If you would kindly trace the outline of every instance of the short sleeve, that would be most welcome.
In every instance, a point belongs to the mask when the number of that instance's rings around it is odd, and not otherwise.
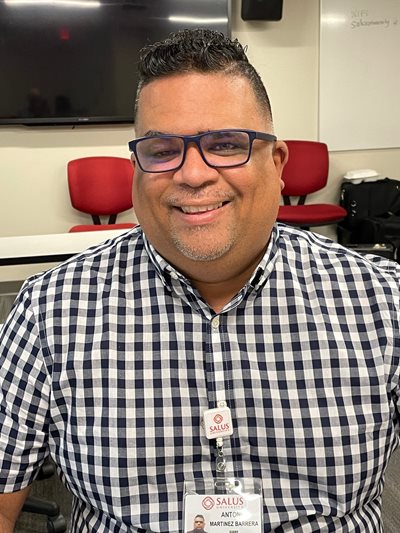
[[[30,286],[28,282],[21,291],[10,314],[0,332],[0,493],[13,492],[22,489],[31,483],[48,453],[47,444],[49,409],[50,380],[42,354],[38,328],[31,305]]]

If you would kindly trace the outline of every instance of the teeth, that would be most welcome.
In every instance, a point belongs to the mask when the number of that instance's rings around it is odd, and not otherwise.
[[[219,203],[206,206],[181,206],[181,210],[185,213],[197,213],[209,211],[214,210],[220,208],[223,204],[223,202],[219,202]]]

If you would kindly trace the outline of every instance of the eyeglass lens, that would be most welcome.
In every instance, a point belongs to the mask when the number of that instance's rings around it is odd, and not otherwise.
[[[248,158],[250,145],[249,135],[245,132],[235,131],[227,132],[212,132],[200,137],[200,145],[203,156],[209,165],[219,167],[239,165],[245,163]],[[177,168],[181,163],[184,156],[184,139],[177,137],[166,137],[155,137],[141,140],[137,147],[137,155],[144,170],[151,172],[158,172],[171,170]]]

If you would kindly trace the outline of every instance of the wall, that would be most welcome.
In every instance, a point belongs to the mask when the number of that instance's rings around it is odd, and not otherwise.
[[[127,141],[134,137],[133,127],[129,125],[119,126],[95,126],[34,128],[22,127],[0,127],[0,236],[58,233],[66,232],[72,225],[86,222],[88,217],[75,211],[70,205],[66,180],[66,162],[73,158],[90,155],[114,155],[128,157]],[[233,0],[233,35],[238,37],[241,42],[248,45],[248,53],[267,85],[273,106],[276,133],[282,138],[300,138],[313,140],[318,138],[318,65],[319,43],[319,0],[284,0],[283,20],[279,22],[243,22],[240,17],[240,0]],[[341,152],[331,153],[329,184],[324,192],[315,195],[315,199],[337,201],[341,177],[348,169],[371,167],[388,176],[399,178],[400,149]],[[132,213],[125,213],[119,220],[133,219]]]
[[[320,86],[319,125],[320,137],[324,139],[332,150],[391,148],[400,146],[400,107],[398,103],[400,88],[400,72],[397,67],[398,61],[393,52],[400,49],[400,2],[396,0],[321,0],[320,61]],[[379,105],[370,105],[376,100],[377,94],[385,97],[379,99]]]

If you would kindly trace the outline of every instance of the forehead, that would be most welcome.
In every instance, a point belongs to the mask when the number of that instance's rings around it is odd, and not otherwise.
[[[151,82],[142,89],[138,103],[138,111],[135,127],[137,136],[144,135],[148,130],[175,133],[194,133],[211,129],[235,128],[254,129],[265,129],[268,124],[266,116],[257,100],[250,83],[245,77],[220,73],[188,73],[164,77]]]

